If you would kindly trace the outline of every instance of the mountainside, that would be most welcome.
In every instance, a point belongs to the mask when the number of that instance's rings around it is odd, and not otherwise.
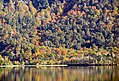
[[[9,64],[56,64],[79,63],[113,63],[117,63],[119,60],[119,22],[119,7],[117,0],[62,0],[0,0],[0,65]]]

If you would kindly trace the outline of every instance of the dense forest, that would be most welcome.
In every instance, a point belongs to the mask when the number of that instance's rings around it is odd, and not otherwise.
[[[119,8],[119,1],[117,0],[0,0],[0,65],[19,64],[58,64],[79,63],[83,64],[87,63],[90,64],[97,63],[101,64],[106,63],[106,64],[119,63]]]

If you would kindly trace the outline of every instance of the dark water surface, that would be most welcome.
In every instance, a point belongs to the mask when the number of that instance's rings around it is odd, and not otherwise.
[[[20,68],[0,68],[0,81],[119,81],[119,67],[42,67],[38,68],[32,67],[33,68],[27,67],[24,67]]]

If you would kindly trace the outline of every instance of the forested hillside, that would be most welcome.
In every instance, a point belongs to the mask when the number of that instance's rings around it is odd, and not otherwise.
[[[0,0],[0,65],[15,64],[56,64],[79,63],[83,64],[88,63],[101,63],[99,64],[107,63],[105,64],[119,63],[119,4],[118,6],[119,1],[117,0]]]

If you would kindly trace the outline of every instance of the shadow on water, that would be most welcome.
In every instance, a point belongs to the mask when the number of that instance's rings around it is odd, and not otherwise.
[[[20,68],[0,68],[0,81],[119,81],[119,76],[118,78],[119,72],[119,67],[43,67],[37,68],[24,67]]]

